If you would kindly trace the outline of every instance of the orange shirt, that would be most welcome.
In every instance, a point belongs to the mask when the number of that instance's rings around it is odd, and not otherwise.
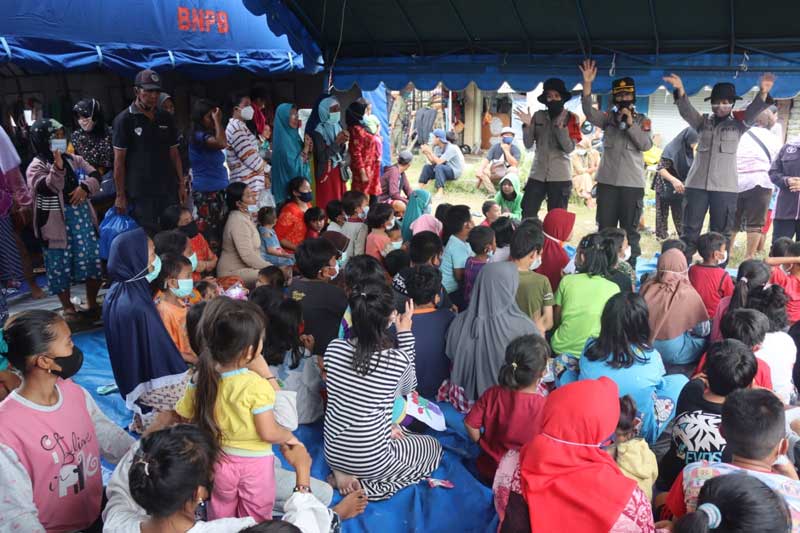
[[[183,354],[194,354],[189,342],[186,320],[188,310],[185,305],[175,305],[159,297],[156,302],[156,306],[163,323],[170,336],[178,349]]]
[[[211,261],[216,258],[215,254],[212,251],[207,241],[200,232],[196,236],[190,239],[192,251],[196,254],[198,261]],[[192,273],[192,278],[195,283],[201,280],[203,276],[201,272],[197,271]]]

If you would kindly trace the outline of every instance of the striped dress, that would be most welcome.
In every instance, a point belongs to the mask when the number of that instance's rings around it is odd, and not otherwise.
[[[328,402],[324,426],[324,450],[326,460],[331,468],[357,477],[369,500],[387,499],[400,489],[416,483],[433,472],[438,466],[442,452],[441,445],[434,437],[406,432],[402,439],[391,439],[391,415],[395,396],[413,391],[417,384],[414,363],[414,336],[410,331],[397,334],[399,348],[382,351],[379,366],[367,375],[360,375],[353,368],[354,347],[349,341],[334,339],[328,346],[324,358],[327,375]]]
[[[252,191],[259,193],[265,189],[264,176],[266,169],[266,163],[259,155],[257,139],[241,120],[231,118],[226,128],[226,138],[228,145],[226,152],[226,156],[229,173],[230,183],[241,181],[248,185]]]

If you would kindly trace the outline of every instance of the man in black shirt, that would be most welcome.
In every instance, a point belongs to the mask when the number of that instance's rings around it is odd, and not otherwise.
[[[119,114],[113,122],[114,174],[116,189],[115,206],[119,214],[127,214],[129,200],[133,217],[141,224],[157,225],[159,217],[166,207],[179,201],[182,205],[185,201],[182,165],[178,148],[178,136],[172,116],[156,107],[161,86],[159,74],[151,70],[143,70],[136,75],[134,90],[136,97],[133,103]]]

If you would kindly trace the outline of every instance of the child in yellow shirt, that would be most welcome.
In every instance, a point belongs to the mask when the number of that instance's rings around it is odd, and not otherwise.
[[[299,444],[290,431],[280,426],[274,416],[275,389],[265,376],[272,379],[262,355],[265,321],[262,311],[252,303],[220,297],[206,303],[198,326],[201,351],[197,370],[176,408],[179,415],[190,420],[215,438],[224,452],[215,467],[214,486],[208,512],[209,519],[252,516],[257,522],[271,519],[275,495],[274,460],[272,444]]]

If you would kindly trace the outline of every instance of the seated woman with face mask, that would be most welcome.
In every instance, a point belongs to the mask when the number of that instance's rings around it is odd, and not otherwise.
[[[4,328],[4,355],[24,377],[22,385],[11,393],[0,406],[0,485],[6,489],[0,501],[0,531],[99,531],[103,487],[100,458],[116,463],[126,452],[133,442],[131,437],[103,414],[87,391],[69,379],[79,371],[83,362],[83,353],[73,343],[69,326],[59,315],[52,311],[32,310],[13,315]]]

